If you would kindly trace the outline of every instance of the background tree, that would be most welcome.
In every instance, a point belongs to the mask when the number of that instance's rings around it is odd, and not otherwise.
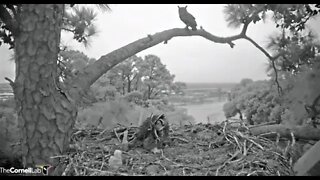
[[[60,51],[59,55],[58,64],[58,72],[57,72],[61,79],[60,78],[61,81],[72,78],[75,74],[83,69],[88,65],[93,63],[93,62],[97,60],[93,58],[90,58],[82,52],[75,50],[67,50],[63,51]]]
[[[173,84],[174,75],[171,75],[169,71],[166,67],[166,66],[162,64],[160,58],[154,55],[146,55],[144,59],[143,63],[141,64],[140,69],[142,76],[142,82],[144,87],[142,90],[144,91],[145,97],[145,98],[150,99],[154,98],[164,92],[168,92],[170,89],[172,82]]]
[[[113,68],[107,73],[108,77],[109,78],[113,80],[113,82],[120,82],[118,81],[122,82],[116,85],[117,89],[121,90],[122,94],[130,93],[132,90],[137,89],[136,85],[138,84],[133,82],[135,82],[137,78],[141,78],[140,73],[139,66],[140,62],[141,64],[142,58],[138,57],[135,55],[131,57],[130,57],[125,61],[119,64]]]
[[[185,95],[184,90],[184,89],[188,88],[187,87],[186,83],[177,81],[173,83],[171,88],[174,93],[174,94],[179,95]]]
[[[252,82],[244,86],[242,81],[236,87],[231,90],[231,100],[225,104],[223,108],[226,118],[232,117],[238,114],[241,119],[243,115],[250,126],[251,125],[258,124],[266,122],[275,121],[280,124],[281,120],[281,116],[284,111],[282,100],[277,94],[276,88],[272,84],[272,80],[266,81],[258,81]]]

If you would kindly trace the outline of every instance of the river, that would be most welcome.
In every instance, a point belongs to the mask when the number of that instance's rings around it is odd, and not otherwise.
[[[200,104],[182,105],[178,107],[186,108],[187,110],[188,115],[190,115],[194,117],[196,121],[196,123],[207,123],[209,117],[209,122],[212,123],[221,121],[225,120],[225,118],[223,110],[223,105],[227,102],[225,101],[215,101],[211,103]]]

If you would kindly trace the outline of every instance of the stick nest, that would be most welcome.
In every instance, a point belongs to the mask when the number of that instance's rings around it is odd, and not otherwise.
[[[59,158],[61,163],[65,163],[65,170],[63,175],[90,176],[98,176],[119,175],[126,176],[149,175],[173,175],[186,176],[195,175],[226,176],[254,176],[258,175],[269,176],[283,176],[294,175],[292,168],[292,159],[294,152],[294,141],[290,142],[285,148],[280,148],[276,142],[260,136],[254,136],[250,135],[249,130],[243,123],[232,121],[225,121],[215,124],[206,124],[186,125],[182,127],[171,128],[169,134],[169,143],[158,153],[154,153],[142,147],[124,148],[127,144],[122,142],[125,133],[129,142],[135,142],[129,140],[137,133],[139,128],[133,127],[121,127],[108,131],[101,129],[75,129],[74,132],[69,152],[62,156],[51,158]],[[122,158],[123,164],[119,169],[115,170],[110,167],[108,163],[109,159],[117,149],[122,150]],[[120,129],[125,130],[120,133]]]

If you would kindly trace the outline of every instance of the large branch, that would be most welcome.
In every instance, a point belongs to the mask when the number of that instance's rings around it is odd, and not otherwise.
[[[219,37],[211,34],[203,29],[201,29],[194,31],[184,29],[180,28],[174,28],[157,33],[153,35],[149,35],[146,37],[133,42],[110,53],[101,57],[94,63],[88,66],[82,71],[81,71],[73,81],[73,84],[79,85],[83,88],[88,88],[92,84],[102,75],[119,63],[132,56],[139,52],[149,48],[163,42],[167,42],[169,40],[174,37],[191,36],[200,36],[205,38],[213,42],[218,43],[226,43],[233,47],[234,45],[233,41],[239,39],[243,37],[241,34],[233,36],[227,37]]]
[[[194,31],[180,28],[175,28],[167,30],[157,33],[153,35],[147,35],[147,37],[137,40],[125,46],[113,51],[106,55],[102,56],[95,62],[76,74],[74,78],[70,80],[71,84],[68,89],[70,94],[74,94],[75,101],[81,94],[80,92],[88,88],[100,77],[108,71],[113,67],[128,58],[144,50],[163,42],[166,44],[168,40],[172,39],[173,37],[194,36],[199,36],[204,38],[215,43],[229,44],[232,49],[235,45],[233,41],[241,39],[247,39],[252,43],[270,59],[270,57],[267,52],[251,39],[246,36],[246,32],[249,24],[251,21],[247,22],[249,23],[245,23],[240,33],[237,35],[226,37],[221,37],[213,35],[202,28]]]
[[[281,137],[284,137],[291,138],[291,132],[293,133],[296,138],[308,140],[316,140],[316,141],[320,140],[320,129],[311,127],[312,126],[288,126],[280,124],[275,124],[277,125],[269,125],[254,127],[250,128],[250,132],[254,135],[260,135],[264,134],[265,137],[274,137],[278,134],[275,133],[279,133]]]

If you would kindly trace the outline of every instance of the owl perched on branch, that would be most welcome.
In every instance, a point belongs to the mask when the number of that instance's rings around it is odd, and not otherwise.
[[[183,21],[186,25],[187,30],[189,26],[193,29],[191,30],[197,30],[197,24],[193,15],[190,14],[187,10],[187,6],[183,7],[178,6],[179,12],[179,16],[182,21]]]

